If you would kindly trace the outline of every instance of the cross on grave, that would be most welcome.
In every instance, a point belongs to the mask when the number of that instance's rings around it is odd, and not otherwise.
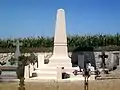
[[[108,58],[108,55],[105,55],[105,52],[103,52],[101,53],[103,54],[98,56],[102,59],[102,67],[104,70],[106,66],[104,65],[106,65],[105,62],[105,58]]]
[[[85,78],[84,81],[84,90],[88,90],[88,79],[90,76],[90,70],[87,66],[87,63],[84,62],[83,77]]]
[[[78,65],[81,72],[81,67],[83,69],[82,73],[84,78],[84,90],[88,90],[88,79],[90,76],[90,70],[87,66],[87,63],[84,58],[84,54],[82,53],[78,55],[78,59],[82,59],[80,60],[78,60]],[[77,75],[77,71],[76,71],[73,73]]]
[[[21,57],[21,53],[19,47],[23,45],[22,44],[21,42],[20,44],[18,39],[17,42],[12,45],[15,45],[16,46],[15,57],[17,60],[20,55]]]
[[[20,83],[18,89],[19,90],[25,90],[25,86],[24,82],[25,78],[20,78]]]

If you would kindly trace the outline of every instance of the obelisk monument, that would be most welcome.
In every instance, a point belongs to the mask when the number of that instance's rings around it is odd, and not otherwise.
[[[65,11],[63,9],[59,9],[57,10],[56,23],[55,29],[54,42],[53,55],[52,56],[49,60],[49,64],[52,66],[57,66],[68,67],[72,67],[71,59],[68,57],[68,53],[67,42],[66,27],[65,16]]]

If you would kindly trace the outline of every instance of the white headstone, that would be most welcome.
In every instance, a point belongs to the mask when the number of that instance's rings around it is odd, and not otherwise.
[[[32,64],[29,65],[30,69],[29,67],[30,77],[32,77],[32,72],[33,74],[34,69]]]
[[[25,66],[24,75],[25,80],[26,79],[29,78],[29,66],[27,66],[29,65]]]
[[[38,68],[39,68],[44,66],[44,54],[38,53]]]
[[[58,64],[58,66],[67,67],[72,67],[71,59],[68,57],[68,52],[67,43],[66,28],[65,15],[65,11],[62,9],[58,9],[57,13],[56,22],[55,32],[54,41],[54,45],[53,54],[51,58],[49,60],[49,64],[53,66],[57,66]]]
[[[57,80],[61,80],[62,78],[62,67],[59,67],[58,65],[57,70]]]

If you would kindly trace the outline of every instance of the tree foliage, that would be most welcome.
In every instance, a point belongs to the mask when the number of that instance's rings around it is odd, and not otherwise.
[[[16,64],[16,59],[13,57],[12,57],[8,60],[10,63],[10,65],[12,65]]]
[[[67,37],[68,48],[70,49],[71,48],[76,48],[80,47],[78,48],[93,47],[97,47],[112,46],[120,46],[120,34],[118,33],[113,35],[108,34],[104,34],[88,35],[81,36],[79,35],[72,35]],[[31,51],[37,50],[37,48],[45,49],[41,51],[48,51],[46,50],[53,47],[53,42],[54,38],[52,37],[44,37],[40,36],[42,37],[37,36],[39,37],[34,38],[36,37],[20,38],[18,38],[19,41],[22,42],[23,46],[22,44],[22,49],[25,50],[26,48],[30,50],[30,48],[34,48]],[[13,44],[17,39],[0,39],[0,46],[1,50],[3,48],[7,48],[11,49],[16,47]]]
[[[24,77],[24,67],[30,64],[30,63],[34,65],[37,61],[37,58],[32,52],[30,56],[25,56],[23,55],[18,58],[18,66],[16,71],[17,75],[17,76],[19,79]]]

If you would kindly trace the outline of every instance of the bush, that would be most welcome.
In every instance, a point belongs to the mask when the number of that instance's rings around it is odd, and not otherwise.
[[[84,51],[85,50],[92,50],[94,48],[99,50],[99,47],[106,47],[104,48],[108,50],[110,49],[111,50],[117,49],[117,50],[119,49],[115,46],[119,46],[120,48],[120,34],[118,33],[114,35],[106,35],[108,34],[104,35],[103,34],[89,35],[82,36],[78,35],[72,35],[67,37],[67,40],[69,51],[74,51],[75,49]],[[39,36],[35,38],[35,37],[22,38],[18,38],[19,41],[22,42],[23,46],[22,44],[21,51],[24,52],[34,52],[32,51],[37,52],[51,52],[53,48],[53,39],[54,41],[53,37],[41,37],[43,36],[39,37]],[[18,39],[0,39],[0,52],[14,52],[15,50],[15,46],[12,44]],[[112,45],[112,49],[110,48],[109,47],[109,46],[111,47]],[[108,49],[107,48],[108,46]],[[115,47],[117,48],[114,48]]]

